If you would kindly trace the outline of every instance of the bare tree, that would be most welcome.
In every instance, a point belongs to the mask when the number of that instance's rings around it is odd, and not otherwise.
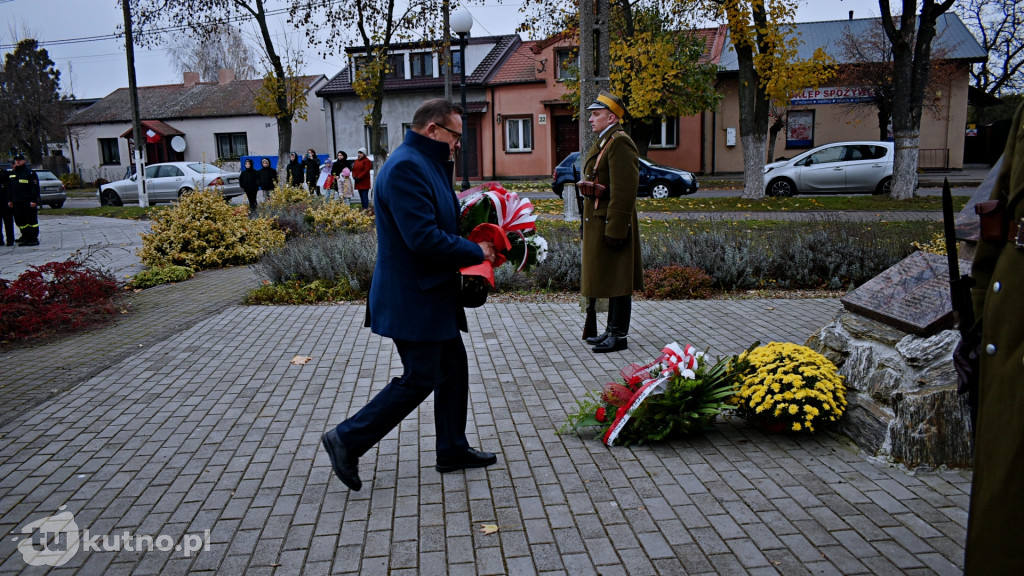
[[[179,25],[186,22],[188,35],[198,40],[214,37],[226,26],[233,22],[252,22],[258,31],[259,43],[267,62],[267,72],[261,92],[265,97],[262,101],[272,103],[278,131],[278,171],[284,171],[291,148],[293,119],[305,117],[305,92],[295,86],[298,81],[298,70],[291,68],[278,52],[270,28],[270,19],[273,15],[267,8],[268,0],[147,0],[121,0],[132,2],[133,25],[138,31],[140,42],[144,44],[163,44],[169,41],[162,33],[162,25]],[[308,0],[289,0],[288,5],[292,9],[308,4]],[[320,27],[314,22],[306,22],[305,27],[314,33]],[[285,13],[282,9],[273,13]]]
[[[257,66],[258,59],[244,37],[230,26],[224,26],[209,36],[194,38],[187,36],[175,37],[168,46],[168,52],[172,65],[180,75],[185,72],[198,72],[202,81],[213,82],[218,81],[219,69],[233,69],[236,79],[245,80],[258,78],[261,74]]]
[[[450,37],[450,31],[439,29],[443,19],[442,0],[414,0],[398,3],[393,0],[307,0],[293,4],[291,18],[299,27],[319,22],[328,30],[347,31],[355,25],[356,34],[362,45],[362,56],[353,60],[355,75],[352,84],[358,96],[367,103],[368,113],[366,118],[370,126],[370,151],[374,157],[375,168],[379,168],[387,155],[386,143],[382,141],[382,124],[385,77],[392,68],[391,51],[393,45],[416,37],[435,38],[440,32],[446,40]],[[341,50],[350,39],[344,32],[319,40],[326,51]]]
[[[889,0],[880,0],[881,20],[887,36],[892,44],[894,66],[893,129],[895,144],[895,156],[891,196],[895,199],[912,198],[916,187],[921,115],[932,59],[932,42],[935,36],[937,18],[951,7],[955,0],[945,0],[937,5],[934,0],[923,0],[919,18],[916,13],[917,2],[913,0],[902,0],[902,13],[898,18],[900,26],[896,27]]]
[[[972,32],[988,55],[987,61],[974,65],[971,74],[973,86],[993,96],[1024,91],[1024,4],[1018,0],[964,0],[955,7],[956,12]]]
[[[870,94],[871,100],[845,103],[837,105],[844,115],[857,116],[873,114],[877,117],[878,140],[887,140],[893,113],[895,94],[895,72],[892,45],[879,19],[877,25],[855,32],[847,28],[837,43],[842,59],[848,63],[838,70],[837,79],[841,85],[864,87]],[[955,78],[956,67],[946,60],[948,50],[940,45],[933,48],[931,70],[925,87],[922,108],[936,118],[946,112],[936,95]]]

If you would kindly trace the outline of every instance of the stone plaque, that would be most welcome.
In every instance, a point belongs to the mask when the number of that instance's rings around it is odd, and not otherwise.
[[[912,334],[923,336],[928,336],[953,327],[953,321],[947,260],[945,256],[918,251],[898,263],[843,297],[841,301],[845,308]],[[971,263],[960,260],[961,274],[969,272]]]

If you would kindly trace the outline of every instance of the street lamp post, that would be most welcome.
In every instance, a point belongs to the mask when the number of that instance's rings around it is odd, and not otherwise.
[[[467,132],[466,76],[467,60],[466,55],[467,37],[473,25],[473,18],[468,10],[462,8],[451,14],[450,21],[452,30],[459,36],[460,52],[460,84],[463,133]],[[466,138],[463,138],[461,149],[463,181],[461,190],[467,190],[470,186],[467,162]]]

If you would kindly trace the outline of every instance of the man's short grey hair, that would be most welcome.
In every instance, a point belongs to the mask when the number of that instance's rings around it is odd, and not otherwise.
[[[452,114],[463,114],[462,108],[450,101],[443,98],[436,98],[424,102],[415,113],[412,126],[414,130],[421,130],[431,123],[440,124],[444,125]]]

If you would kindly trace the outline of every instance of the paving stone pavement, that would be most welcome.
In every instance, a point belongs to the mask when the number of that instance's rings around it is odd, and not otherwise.
[[[607,448],[591,437],[555,434],[577,397],[613,378],[622,364],[652,356],[670,339],[690,342],[717,355],[738,352],[754,340],[803,340],[840,309],[835,300],[766,300],[636,303],[637,324],[627,352],[595,357],[577,339],[581,317],[575,306],[559,304],[489,304],[471,314],[467,345],[474,384],[471,391],[471,441],[500,455],[494,467],[440,476],[434,469],[431,401],[362,459],[363,493],[348,493],[333,476],[318,441],[321,432],[364,404],[401,366],[391,344],[361,328],[361,306],[245,307],[236,304],[257,279],[247,267],[202,272],[192,281],[131,294],[125,304],[134,312],[117,323],[50,343],[7,350],[0,360],[0,573],[151,574],[446,574],[951,574],[960,572],[970,472],[948,471],[912,474],[873,460],[839,436],[766,436],[735,419],[721,420],[706,436],[649,447]],[[138,270],[133,254],[140,223],[82,218],[59,223],[53,218],[44,248],[0,250],[0,274],[68,256],[80,246],[94,245],[98,265],[115,270]],[[61,509],[92,535],[68,561],[53,569],[28,565],[18,547],[40,536],[21,532]],[[141,551],[136,538],[153,536],[158,548]],[[304,367],[288,363],[294,354],[314,357]],[[477,532],[484,522],[498,525],[496,535]],[[209,543],[195,554],[172,548]],[[50,530],[71,529],[65,519]]]
[[[334,476],[318,441],[322,432],[362,406],[401,366],[391,342],[362,329],[362,305],[251,307],[221,304],[184,330],[153,339],[60,394],[21,409],[0,429],[0,574],[752,574],[961,574],[970,472],[944,471],[913,474],[870,458],[839,436],[767,436],[735,419],[720,420],[705,436],[651,446],[608,448],[589,435],[556,434],[578,397],[614,378],[624,363],[649,359],[668,341],[691,342],[714,356],[741,351],[753,340],[803,341],[840,309],[836,299],[636,302],[629,350],[595,357],[580,341],[582,314],[571,304],[489,304],[470,312],[467,342],[471,374],[469,436],[474,445],[500,454],[497,466],[443,475],[435,472],[432,399],[360,460],[364,491],[349,493]],[[61,510],[74,517],[74,529],[111,538],[84,541],[82,548],[59,567],[28,566],[17,545],[33,543],[27,526]],[[0,355],[0,375],[25,358],[44,365],[31,347]],[[133,542],[142,535],[183,548],[128,549],[112,537]],[[244,283],[246,268],[197,278],[215,285]],[[161,288],[169,308],[193,281]],[[303,366],[289,363],[296,354],[313,358]],[[497,524],[496,534],[481,534],[480,524]],[[105,341],[93,332],[69,340]],[[50,530],[73,531],[65,520]],[[5,407],[11,391],[0,390]],[[185,298],[203,300],[202,290]]]
[[[39,214],[40,230],[40,246],[32,247],[0,247],[0,277],[11,279],[15,278],[31,266],[53,261],[64,261],[74,256],[88,259],[88,263],[102,267],[122,281],[128,276],[135,274],[143,268],[135,254],[136,249],[141,246],[140,234],[150,230],[149,221],[141,221],[96,217],[64,217],[47,215],[44,211]]]

